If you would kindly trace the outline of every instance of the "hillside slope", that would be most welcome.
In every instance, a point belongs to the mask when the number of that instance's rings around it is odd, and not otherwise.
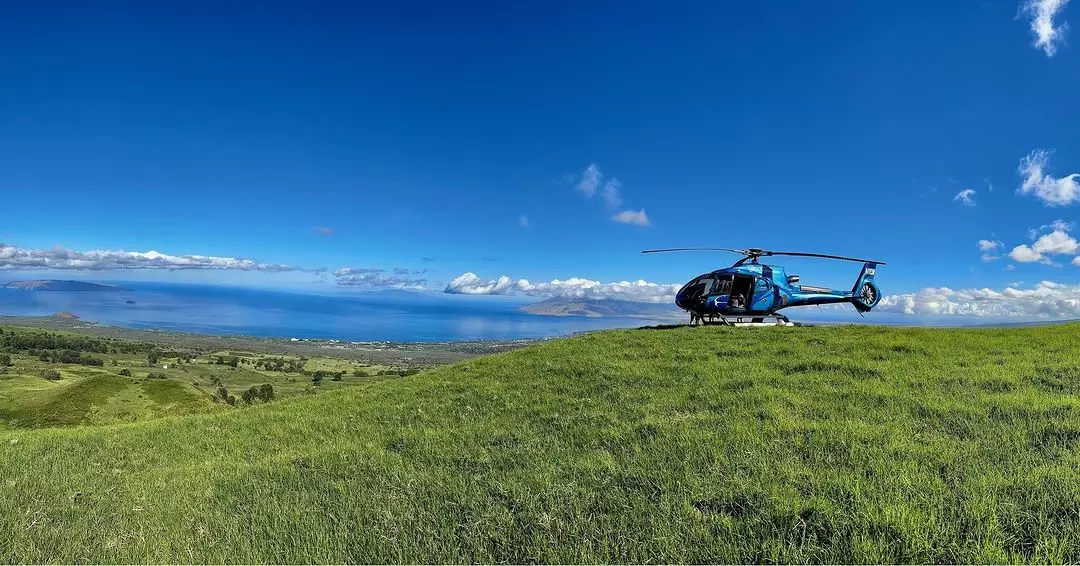
[[[234,411],[121,425],[0,432],[0,557],[2,562],[805,562],[983,562],[1080,560],[1080,354],[1075,352],[1080,325],[1023,329],[764,328],[758,329],[690,328],[625,330],[586,335],[430,370],[414,376]]]

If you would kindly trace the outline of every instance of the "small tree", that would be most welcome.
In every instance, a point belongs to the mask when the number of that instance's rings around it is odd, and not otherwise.
[[[4,353],[0,355],[0,366],[11,366],[11,358],[9,354]]]
[[[119,371],[119,375],[127,377],[133,376],[131,372],[128,368],[124,368]]]
[[[312,383],[315,385],[320,385],[323,379],[323,377],[322,373],[317,371],[312,377]]]
[[[148,366],[156,366],[160,358],[160,353],[156,349],[148,352],[147,356]]]
[[[228,365],[235,369],[236,368],[238,367],[239,362],[239,358],[235,356],[233,356],[229,361]]]
[[[257,399],[259,394],[259,390],[257,386],[252,386],[243,392],[241,397],[245,403],[252,404]]]
[[[229,394],[225,387],[222,386],[217,389],[216,393],[216,397],[222,401],[227,401]]]
[[[54,369],[44,369],[41,373],[42,377],[47,380],[60,380],[61,376],[60,372]]]
[[[274,396],[274,391],[272,385],[268,383],[264,383],[259,389],[259,397],[265,402],[273,400]]]

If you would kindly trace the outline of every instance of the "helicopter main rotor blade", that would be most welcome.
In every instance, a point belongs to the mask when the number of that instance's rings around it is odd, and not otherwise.
[[[806,257],[812,257],[832,259],[866,263],[875,263],[881,265],[886,265],[886,263],[881,261],[833,255],[825,254],[798,252],[772,251],[765,250],[765,255],[780,255]]]
[[[723,251],[746,255],[747,250],[743,250],[727,248],[670,248],[666,249],[657,249],[645,250],[640,253],[645,254],[669,252],[700,251]]]

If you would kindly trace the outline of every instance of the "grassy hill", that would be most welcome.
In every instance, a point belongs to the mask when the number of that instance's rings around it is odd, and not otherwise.
[[[614,331],[581,336],[429,370],[413,376],[232,410],[124,424],[0,431],[0,562],[983,562],[1080,561],[1080,325],[1023,329],[770,328],[766,329],[685,328]]]

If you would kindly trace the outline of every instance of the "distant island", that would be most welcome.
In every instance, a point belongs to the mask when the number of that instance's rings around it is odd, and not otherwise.
[[[70,280],[27,280],[23,281],[16,281],[10,282],[0,285],[1,288],[41,291],[74,291],[105,292],[130,291],[129,290],[118,286]]]
[[[672,303],[649,303],[612,299],[591,299],[555,297],[539,302],[521,307],[522,311],[530,314],[554,316],[649,318],[673,318],[679,316],[680,312]]]

